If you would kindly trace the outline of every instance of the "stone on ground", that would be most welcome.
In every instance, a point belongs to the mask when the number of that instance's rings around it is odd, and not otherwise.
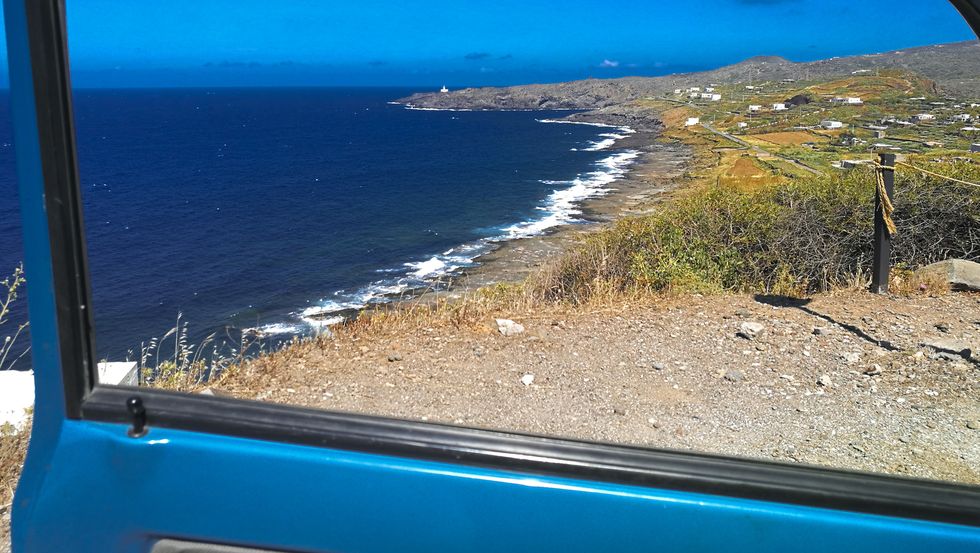
[[[917,276],[928,276],[937,275],[945,278],[953,290],[961,290],[980,291],[980,263],[958,259],[952,259],[931,264],[916,271]]]
[[[509,319],[495,319],[498,330],[503,336],[514,336],[523,333],[525,330],[524,326]]]

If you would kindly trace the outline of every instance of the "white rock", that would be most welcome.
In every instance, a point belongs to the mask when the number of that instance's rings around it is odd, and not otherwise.
[[[0,427],[4,424],[10,424],[16,428],[20,428],[28,420],[28,410],[34,406],[34,376],[31,370],[26,371],[6,370],[0,372]]]
[[[520,380],[521,383],[525,386],[529,386],[534,382],[535,376],[532,374],[528,373],[528,374],[523,375]]]
[[[934,275],[945,279],[953,290],[970,290],[975,291],[980,290],[980,263],[959,259],[951,259],[932,264],[915,271],[919,277]]]
[[[737,334],[742,337],[750,340],[754,339],[764,332],[765,328],[761,323],[748,321],[741,323]]]
[[[524,326],[509,319],[495,319],[499,332],[505,336],[514,336],[523,333],[525,330]]]
[[[827,375],[823,375],[818,378],[817,383],[819,386],[828,387],[832,387],[832,382],[831,378]]]

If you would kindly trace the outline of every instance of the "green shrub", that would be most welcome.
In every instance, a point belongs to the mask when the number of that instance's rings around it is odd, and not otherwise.
[[[527,284],[530,291],[541,299],[579,303],[595,298],[600,291],[745,291],[797,295],[852,283],[857,275],[869,273],[872,253],[874,180],[871,169],[856,169],[828,177],[794,180],[748,193],[725,187],[713,187],[691,193],[667,203],[654,215],[621,220],[610,228],[593,235]],[[911,268],[949,257],[976,259],[980,250],[980,189],[902,169],[897,179],[894,218],[900,233],[893,240],[893,263]],[[928,169],[971,181],[980,180],[980,170],[971,163],[928,163]]]

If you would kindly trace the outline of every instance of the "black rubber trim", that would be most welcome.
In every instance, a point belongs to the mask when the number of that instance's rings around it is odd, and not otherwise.
[[[58,0],[25,0],[37,120],[37,124],[51,252],[59,346],[65,390],[65,405],[68,418],[79,418],[81,413],[80,403],[95,382],[94,327],[91,311],[91,296],[77,161],[63,2]]]
[[[949,0],[960,13],[973,30],[975,35],[980,36],[980,0]]]
[[[51,247],[66,407],[70,418],[129,423],[126,400],[137,394],[145,402],[150,430],[159,427],[457,463],[531,473],[637,485],[899,517],[980,526],[980,488],[943,483],[693,453],[634,448],[338,413],[200,395],[194,396],[147,389],[95,386],[94,334],[73,124],[63,1],[57,0],[24,0],[26,8]],[[951,0],[975,30],[980,29],[980,0]]]
[[[618,483],[916,519],[980,526],[980,487],[737,458],[587,442],[324,411],[222,397],[183,394],[143,388],[98,386],[82,406],[85,419],[129,423],[126,400],[139,395],[147,409],[149,430],[162,427],[313,446],[456,463],[521,472]]]

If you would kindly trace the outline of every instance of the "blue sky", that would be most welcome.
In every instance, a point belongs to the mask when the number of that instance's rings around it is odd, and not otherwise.
[[[756,55],[779,55],[798,61],[972,39],[974,34],[945,0],[899,0],[887,9],[869,0],[565,0],[425,1],[247,0],[68,0],[70,52],[76,86],[361,85],[449,86],[549,82],[592,76],[654,75],[715,67]]]

